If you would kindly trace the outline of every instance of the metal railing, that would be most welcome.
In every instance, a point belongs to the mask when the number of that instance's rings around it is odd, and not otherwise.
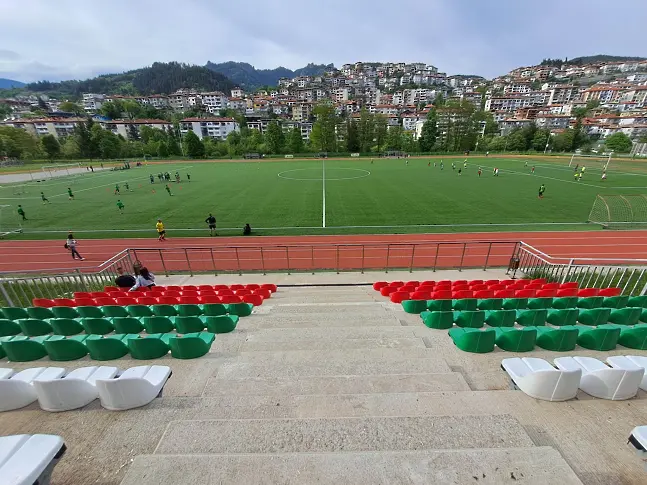
[[[576,258],[554,257],[546,254],[534,247],[522,242],[518,245],[515,255],[519,267],[509,269],[513,277],[518,273],[524,276],[536,278],[542,277],[554,282],[578,281],[581,287],[591,287],[595,288],[614,287],[622,288],[623,294],[632,295],[642,295],[647,294],[647,259],[597,258]]]

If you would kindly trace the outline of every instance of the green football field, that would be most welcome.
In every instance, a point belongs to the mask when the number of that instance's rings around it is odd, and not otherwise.
[[[23,184],[19,189],[13,183],[0,186],[1,222],[2,230],[18,224],[16,206],[21,203],[29,220],[22,223],[23,233],[14,237],[31,238],[56,238],[69,230],[83,233],[83,237],[152,236],[157,218],[162,218],[170,234],[188,236],[208,235],[205,219],[211,211],[217,218],[220,235],[239,235],[244,223],[250,223],[256,234],[271,235],[475,231],[587,229],[597,227],[585,223],[597,194],[635,194],[647,192],[647,163],[612,160],[606,181],[601,181],[602,163],[589,159],[582,181],[576,181],[566,158],[521,158],[469,157],[467,168],[463,168],[464,157],[442,158],[444,169],[440,167],[441,159],[367,159],[288,161],[250,161],[154,163],[124,171],[104,171]],[[177,169],[181,175],[181,183],[169,182],[173,196],[169,196],[156,176],[154,185],[149,182],[149,175],[168,170],[173,176]],[[538,199],[538,187],[546,184],[545,199]],[[117,210],[117,198],[126,205],[123,214]],[[51,203],[43,204],[40,199],[41,189]],[[67,187],[72,189],[76,199],[68,200]],[[119,196],[113,194],[117,182],[122,190]],[[493,175],[494,166],[500,169],[498,178]],[[483,171],[480,177],[476,174],[480,165]],[[123,186],[128,181],[130,192]]]

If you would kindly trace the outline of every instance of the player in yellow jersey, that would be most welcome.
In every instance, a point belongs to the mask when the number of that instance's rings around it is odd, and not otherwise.
[[[164,225],[161,219],[158,219],[157,223],[156,224],[156,229],[158,233],[158,240],[163,242],[166,238],[166,233]]]

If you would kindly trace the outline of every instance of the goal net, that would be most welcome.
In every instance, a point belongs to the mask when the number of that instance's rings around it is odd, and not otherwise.
[[[601,225],[606,228],[617,229],[647,226],[647,194],[634,194],[632,195],[597,195],[589,216],[589,222]]]
[[[603,171],[607,169],[611,160],[611,154],[592,155],[578,154],[573,154],[571,158],[569,163],[569,167],[577,168],[586,167],[590,167],[594,169],[599,169]]]
[[[17,212],[17,208],[10,205],[0,205],[0,238],[16,233],[22,233],[22,227],[20,217]]]
[[[57,164],[42,166],[42,170],[46,177],[50,179],[58,177],[67,176],[77,175],[85,173],[88,171],[85,167],[82,167],[80,163],[73,163],[69,164]]]

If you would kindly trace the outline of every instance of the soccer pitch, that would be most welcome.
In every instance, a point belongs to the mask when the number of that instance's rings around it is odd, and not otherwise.
[[[192,161],[150,164],[123,171],[98,172],[23,184],[20,191],[10,184],[0,187],[0,205],[11,206],[3,208],[3,228],[18,222],[17,205],[21,203],[29,220],[22,222],[23,233],[11,237],[22,238],[59,238],[70,229],[85,237],[154,237],[156,219],[162,218],[170,236],[208,236],[205,219],[210,212],[216,215],[219,235],[239,235],[245,223],[250,223],[256,235],[439,232],[600,229],[585,222],[597,194],[627,194],[647,192],[647,162],[611,161],[607,181],[601,181],[601,164],[591,160],[581,181],[576,181],[566,158],[516,157],[468,157],[467,168],[463,167],[465,156],[403,159],[360,159],[231,161],[217,162]],[[157,176],[162,171],[171,172],[171,197]],[[538,200],[538,188],[542,183],[546,185],[545,198]],[[42,190],[51,203],[44,205],[39,197]],[[117,208],[117,198],[126,206],[122,215]],[[76,199],[68,200],[67,187],[72,189]],[[180,171],[181,183],[174,182],[175,170]],[[122,190],[120,195],[113,194],[117,182]],[[155,176],[155,184],[149,182],[149,173]],[[499,176],[493,176],[494,167],[499,168]]]

